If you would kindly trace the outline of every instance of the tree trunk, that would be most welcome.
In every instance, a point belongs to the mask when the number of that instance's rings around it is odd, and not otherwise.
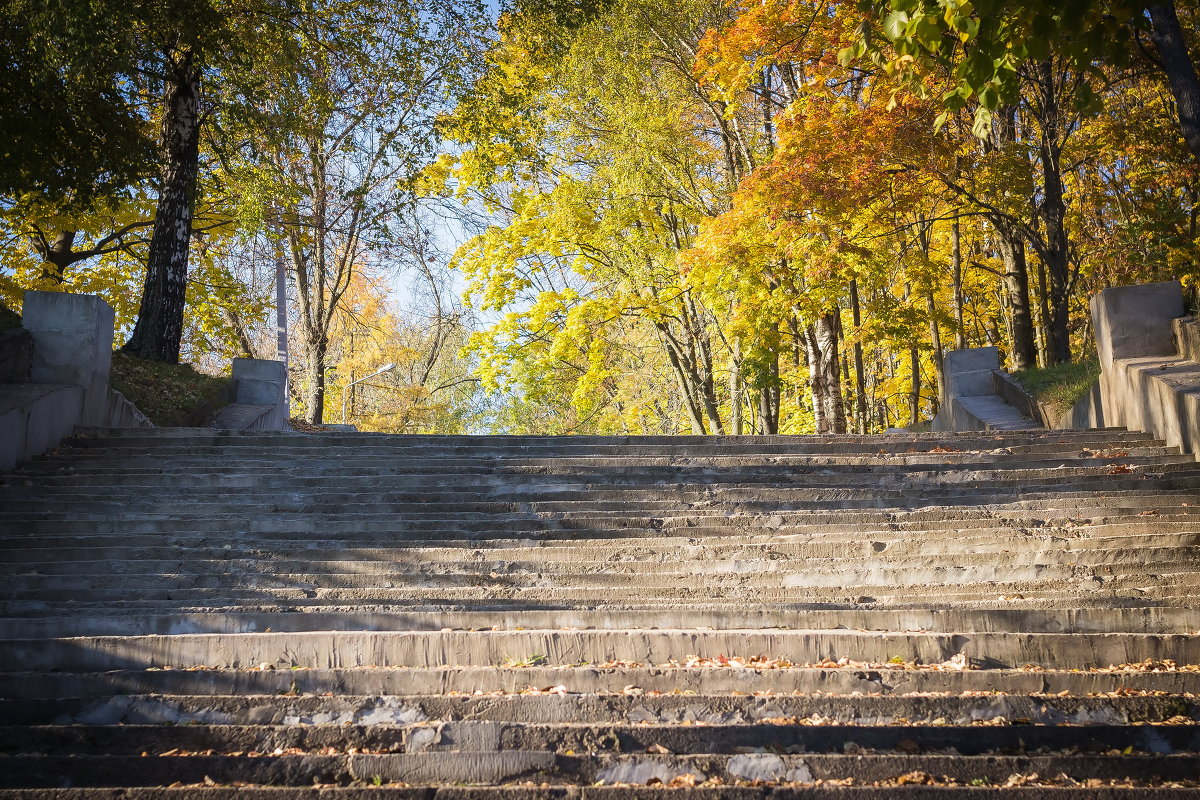
[[[323,420],[326,387],[325,382],[326,362],[328,342],[324,338],[309,339],[306,345],[307,366],[306,407],[306,422],[316,425],[322,424]]]
[[[779,376],[778,353],[773,351],[767,366],[767,372],[764,385],[760,386],[758,412],[760,433],[765,435],[778,433],[779,411]]]
[[[1060,131],[1065,130],[1065,125],[1060,118],[1059,100],[1052,68],[1049,62],[1043,62],[1039,67],[1039,78],[1042,83],[1043,106],[1042,110],[1040,156],[1043,172],[1044,194],[1038,211],[1044,226],[1044,245],[1038,249],[1038,254],[1048,274],[1049,316],[1042,319],[1046,327],[1047,351],[1046,365],[1070,362],[1071,358],[1069,336],[1070,245],[1066,228],[1066,213],[1065,190],[1062,179]]]
[[[943,366],[943,352],[939,325],[937,321],[935,300],[932,291],[926,295],[926,303],[932,344],[934,352],[934,364],[937,393],[934,403],[933,413],[935,416],[939,408],[941,400],[945,395],[945,382]]]
[[[856,423],[857,433],[862,434],[867,434],[867,414],[865,370],[862,344],[857,335],[853,347]],[[857,281],[853,279],[850,282],[850,296],[852,319],[856,334],[860,333],[861,323],[861,315]]]
[[[182,334],[195,185],[197,176],[200,126],[199,99],[200,71],[191,50],[168,54],[163,135],[161,184],[138,319],[131,337],[123,349],[139,357],[178,364]]]
[[[910,411],[910,425],[917,425],[920,421],[921,376],[919,351],[915,346],[909,350],[911,378]]]
[[[48,248],[44,248],[41,254],[44,260],[42,268],[42,278],[61,284],[65,279],[66,269],[77,260],[74,256],[73,248],[77,230],[65,230],[58,233]]]
[[[1052,363],[1049,353],[1049,321],[1051,316],[1049,309],[1049,293],[1047,287],[1047,273],[1044,259],[1039,258],[1036,280],[1037,286],[1037,301],[1035,305],[1038,311],[1038,315],[1035,321],[1035,337],[1038,350],[1038,362],[1042,367]]]
[[[962,258],[960,220],[955,218],[952,225],[953,287],[953,295],[955,326],[955,348],[961,350],[967,348],[964,319],[964,297],[962,283]]]
[[[827,313],[818,317],[805,329],[805,336],[810,373],[810,384],[813,400],[814,416],[818,434],[839,434],[847,432],[841,386],[836,331],[836,313]]]
[[[1182,132],[1187,145],[1196,159],[1200,161],[1200,82],[1188,52],[1186,41],[1177,16],[1174,2],[1148,3],[1147,8],[1151,18],[1151,38],[1158,53],[1158,58],[1175,98]]]
[[[741,378],[741,348],[740,341],[735,338],[732,343],[729,370],[730,413],[730,433],[736,436],[743,433]]]
[[[701,407],[693,393],[687,370],[681,360],[681,354],[666,322],[655,322],[655,324],[677,381],[688,416],[693,435],[702,435],[706,433]]]
[[[1019,370],[1036,366],[1036,352],[1029,294],[1027,265],[1023,240],[1010,229],[998,227],[997,241],[1005,269],[1004,286],[1010,310],[1012,334],[1012,369]]]

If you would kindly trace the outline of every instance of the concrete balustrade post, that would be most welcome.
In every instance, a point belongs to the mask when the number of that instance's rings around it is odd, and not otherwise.
[[[83,388],[83,406],[78,424],[89,426],[108,425],[109,383],[115,317],[113,309],[103,300],[96,296],[36,291],[28,291],[24,294],[22,324],[31,334],[34,341],[30,382],[37,384],[77,385]]]

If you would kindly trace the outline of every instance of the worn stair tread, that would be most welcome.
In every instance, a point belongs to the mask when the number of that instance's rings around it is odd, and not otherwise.
[[[1118,430],[819,437],[459,437],[164,431],[81,430],[58,450],[0,478],[0,714],[0,796],[45,797],[144,797],[216,797],[235,780],[242,798],[327,784],[330,796],[352,796],[356,787],[411,797],[642,797],[642,793],[766,797],[997,791],[999,782],[1013,796],[1197,796],[1200,755],[1200,464],[1150,436]],[[859,787],[819,785],[851,775]],[[55,790],[66,780],[93,790]]]

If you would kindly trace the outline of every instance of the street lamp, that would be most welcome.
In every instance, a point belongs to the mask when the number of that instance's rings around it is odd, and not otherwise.
[[[368,376],[352,381],[344,387],[343,391],[342,412],[342,424],[346,424],[347,397],[349,390],[356,384],[361,383],[393,369],[397,366],[393,363],[389,363]]]

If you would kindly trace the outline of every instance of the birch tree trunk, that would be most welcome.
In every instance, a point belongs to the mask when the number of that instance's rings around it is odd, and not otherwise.
[[[167,58],[167,77],[162,128],[162,158],[161,183],[137,323],[123,350],[143,358],[178,364],[182,335],[194,198],[198,164],[200,127],[199,94],[200,71],[193,50],[171,51]]]

